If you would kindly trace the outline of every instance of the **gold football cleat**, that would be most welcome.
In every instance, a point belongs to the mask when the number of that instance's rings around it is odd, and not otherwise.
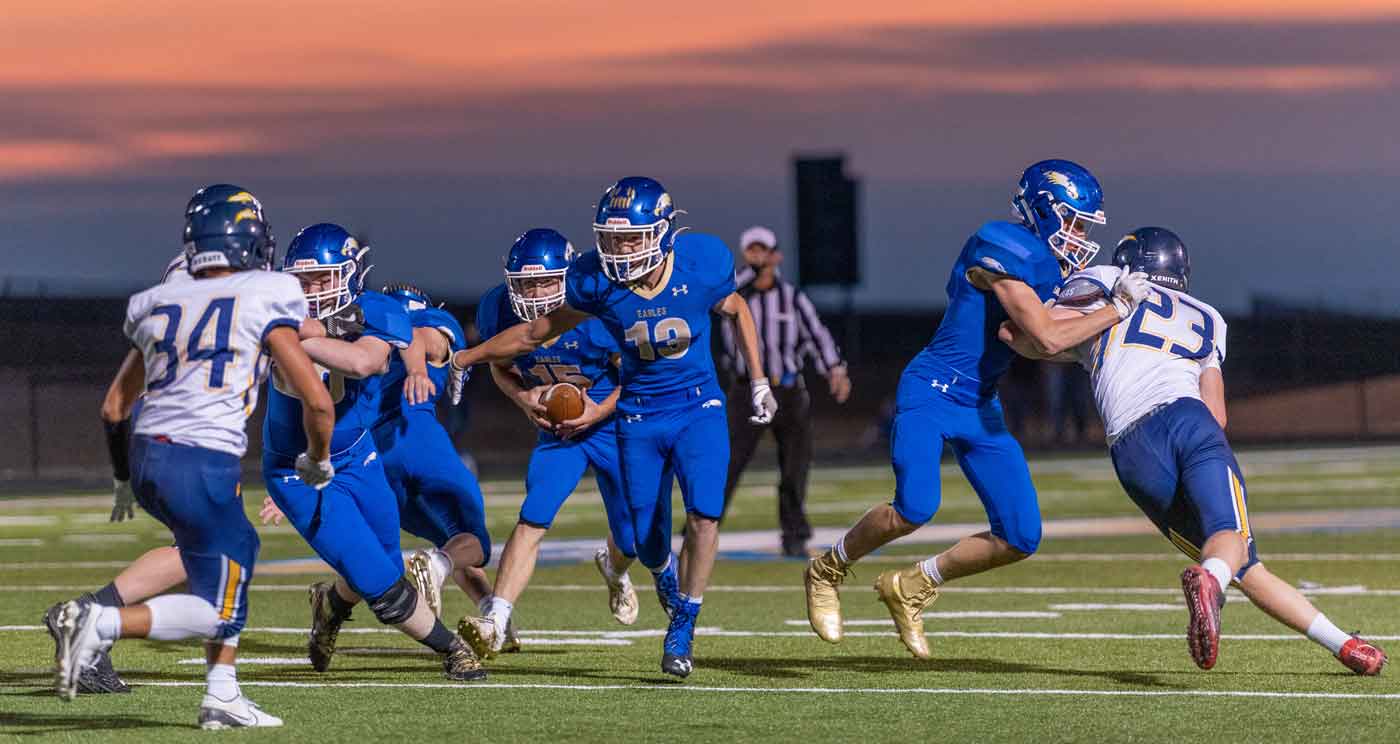
[[[831,643],[841,642],[843,632],[839,588],[845,579],[849,569],[841,566],[832,548],[810,560],[804,574],[804,581],[809,623],[814,631],[821,639]]]
[[[458,624],[458,633],[471,649],[477,658],[484,660],[493,658],[496,654],[496,637],[500,630],[495,623],[488,617],[464,616]]]
[[[915,658],[925,659],[931,655],[924,633],[922,613],[938,596],[937,588],[923,571],[920,565],[916,563],[906,569],[885,571],[877,577],[874,588],[892,616],[901,640]]]
[[[406,578],[412,584],[427,603],[429,608],[436,617],[441,617],[442,605],[441,586],[433,575],[431,559],[428,553],[422,550],[416,550],[407,563]]]

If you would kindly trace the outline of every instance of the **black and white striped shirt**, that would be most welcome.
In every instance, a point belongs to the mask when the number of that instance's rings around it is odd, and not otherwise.
[[[810,359],[819,373],[826,376],[832,368],[844,365],[839,348],[822,322],[809,298],[792,284],[779,278],[768,290],[758,290],[753,286],[754,272],[745,266],[736,275],[737,291],[747,302],[758,332],[760,349],[766,369],[766,375],[774,385],[793,385],[798,380],[806,360]],[[742,380],[748,375],[737,331],[732,322],[720,323],[723,346],[723,364]]]

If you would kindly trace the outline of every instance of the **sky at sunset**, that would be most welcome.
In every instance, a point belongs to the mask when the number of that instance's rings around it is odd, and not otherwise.
[[[1194,251],[1197,295],[1236,313],[1258,294],[1400,314],[1400,296],[1379,266],[1400,267],[1392,226],[1400,179],[1400,3],[1369,1],[1245,0],[1057,3],[793,2],[642,3],[250,0],[223,7],[171,1],[46,0],[5,8],[0,39],[0,291],[131,291],[150,281],[177,248],[183,204],[193,189],[211,181],[236,181],[260,195],[284,245],[299,226],[328,219],[367,233],[376,247],[377,279],[417,280],[447,297],[470,299],[499,280],[500,258],[515,235],[532,226],[555,226],[583,247],[597,194],[620,175],[652,175],[667,184],[694,227],[730,239],[756,221],[791,235],[790,159],[794,152],[843,151],[863,186],[864,284],[856,297],[865,306],[939,306],[948,267],[966,236],[983,220],[1004,218],[1019,169],[1042,157],[1072,157],[1094,170],[1103,182],[1110,225],[1095,235],[1109,246],[1132,227],[1155,223],[1175,229]],[[1362,269],[1317,271],[1323,258]]]

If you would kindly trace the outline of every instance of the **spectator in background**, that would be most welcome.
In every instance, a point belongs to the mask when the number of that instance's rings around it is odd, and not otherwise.
[[[810,414],[810,400],[802,372],[807,360],[811,360],[818,373],[827,378],[830,393],[838,403],[846,402],[852,389],[846,366],[832,337],[819,318],[810,300],[794,285],[780,278],[779,266],[784,258],[773,231],[758,225],[743,232],[739,240],[746,265],[736,273],[737,292],[747,301],[756,325],[767,374],[780,407],[772,424],[762,426],[750,424],[742,406],[730,406],[729,425],[731,455],[725,492],[725,513],[730,505],[737,483],[765,430],[771,428],[777,441],[780,473],[778,510],[784,556],[807,558],[806,544],[812,533],[804,510],[813,436]],[[733,381],[729,394],[731,400],[745,400],[748,395],[748,376],[732,322],[721,325],[721,368]]]
[[[1054,442],[1061,444],[1079,445],[1084,443],[1091,415],[1089,411],[1091,394],[1088,375],[1076,364],[1048,362],[1042,364],[1045,384],[1045,396],[1054,432]],[[1068,432],[1071,420],[1073,424],[1073,436]]]

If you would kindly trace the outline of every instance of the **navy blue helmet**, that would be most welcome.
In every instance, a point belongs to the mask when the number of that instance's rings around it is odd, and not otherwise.
[[[230,268],[236,270],[265,268],[271,264],[275,250],[275,241],[259,210],[245,204],[225,201],[202,207],[187,218],[184,233],[184,255],[186,268],[192,275],[210,268]]]
[[[596,244],[604,273],[614,282],[629,282],[639,279],[661,264],[672,248],[675,236],[681,231],[673,226],[673,219],[684,212],[675,209],[671,196],[659,182],[646,177],[627,177],[616,182],[604,192],[597,207],[593,226]]]
[[[1171,231],[1161,227],[1142,227],[1124,236],[1118,243],[1113,259],[1113,264],[1131,272],[1144,272],[1151,282],[1183,292],[1188,291],[1190,272],[1190,261],[1187,248],[1177,235]]]
[[[188,201],[185,211],[185,215],[187,219],[202,207],[225,201],[238,203],[254,207],[262,217],[263,209],[261,203],[247,190],[240,186],[223,183],[207,185],[196,191]]]
[[[408,311],[427,309],[434,306],[431,297],[424,291],[411,283],[397,282],[384,285],[381,289],[381,293],[398,301]]]
[[[370,247],[363,245],[343,227],[329,223],[319,223],[302,229],[292,241],[283,260],[282,271],[298,275],[307,298],[310,318],[324,319],[334,315],[354,302],[363,291],[365,280],[372,266],[366,262]]]
[[[1020,218],[1025,226],[1048,243],[1059,259],[1066,274],[1081,270],[1089,264],[1100,249],[1099,244],[1086,239],[1092,226],[1106,224],[1102,190],[1096,178],[1084,167],[1065,159],[1049,159],[1032,164],[1023,173],[1012,201],[1013,213]]]
[[[528,322],[552,312],[565,303],[565,276],[575,257],[575,251],[567,239],[559,232],[546,228],[536,228],[527,231],[516,240],[505,259],[505,272],[508,294],[513,311],[520,319]]]

